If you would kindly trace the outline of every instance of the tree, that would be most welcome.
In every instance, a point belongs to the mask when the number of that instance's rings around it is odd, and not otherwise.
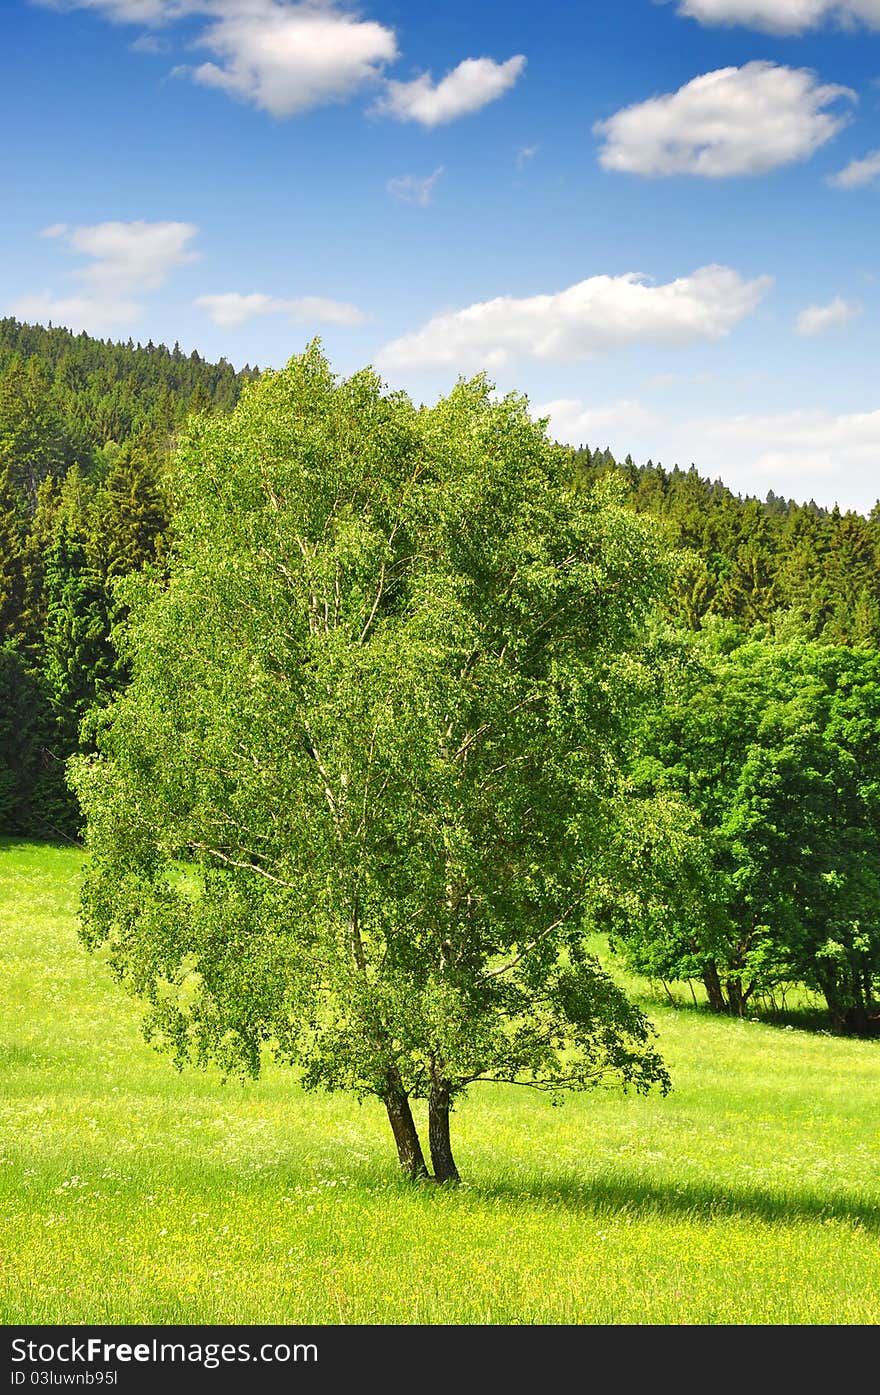
[[[21,633],[26,585],[25,552],[27,531],[26,526],[26,512],[21,498],[12,481],[10,463],[0,458],[0,643],[17,636]]]
[[[8,468],[10,485],[16,489],[24,507],[33,513],[39,484],[49,474],[62,475],[71,462],[72,456],[60,415],[52,397],[50,381],[41,362],[33,357],[26,364],[14,357],[5,372],[0,375],[0,469]]]
[[[50,720],[46,702],[36,678],[29,670],[15,645],[8,643],[0,646],[0,833],[9,834],[31,833],[38,824],[34,808],[34,794],[41,782],[44,762],[44,744]]]
[[[95,505],[93,489],[75,465],[69,470],[61,486],[56,503],[54,525],[43,559],[43,583],[45,617],[39,665],[55,712],[59,742],[67,755],[76,749],[81,721],[94,705],[107,699],[119,682],[118,659],[110,637],[109,598],[89,554],[89,537]]]
[[[632,770],[631,836],[619,850],[620,875],[599,900],[599,913],[633,968],[666,979],[702,978],[712,1008],[742,1015],[750,999],[784,982],[801,981],[825,996],[833,1030],[867,1035],[877,1032],[880,982],[880,662],[874,649],[821,644],[805,639],[793,617],[781,617],[778,637],[745,638],[726,622],[709,626],[699,636],[678,636],[678,644],[691,654],[647,719],[640,758]],[[652,878],[639,877],[639,859],[651,862]]]
[[[810,676],[822,695],[817,724],[821,739],[823,779],[809,805],[809,858],[804,858],[802,900],[805,906],[803,932],[796,946],[798,976],[825,997],[834,1030],[862,1035],[880,1034],[880,656],[872,646],[815,646],[807,652]]]
[[[648,1022],[586,950],[583,913],[593,869],[615,815],[629,681],[626,657],[667,568],[651,527],[609,495],[572,488],[569,453],[552,445],[518,396],[496,402],[485,379],[462,384],[432,408],[417,410],[403,394],[386,395],[370,370],[337,384],[317,346],[245,392],[232,417],[203,417],[190,426],[175,463],[175,540],[168,583],[130,582],[127,652],[134,677],[103,718],[98,757],[73,764],[91,855],[82,913],[86,944],[107,943],[118,979],[147,1001],[146,1033],[176,1057],[257,1073],[263,1046],[300,1068],[305,1085],[377,1095],[385,1104],[403,1171],[414,1178],[428,1172],[410,1101],[427,1099],[430,1156],[437,1181],[457,1179],[448,1118],[454,1101],[473,1082],[492,1079],[559,1091],[613,1078],[639,1090],[669,1083]]]
[[[128,443],[114,451],[107,474],[96,496],[90,552],[105,583],[111,583],[113,578],[127,574],[154,560],[162,548],[170,522],[158,464],[141,445]]]

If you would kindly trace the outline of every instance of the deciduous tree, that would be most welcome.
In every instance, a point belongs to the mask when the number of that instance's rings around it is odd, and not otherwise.
[[[588,890],[618,809],[618,781],[630,683],[626,658],[667,569],[651,524],[632,515],[609,493],[573,489],[568,452],[552,445],[518,396],[496,401],[484,379],[463,383],[435,406],[419,410],[366,371],[338,383],[316,346],[246,392],[231,417],[202,417],[187,432],[176,462],[175,540],[168,583],[129,585],[131,684],[106,713],[98,758],[76,762],[74,780],[87,819],[90,869],[82,905],[86,943],[106,943],[117,976],[148,1003],[146,1031],[176,1058],[257,1072],[264,1046],[299,1067],[304,1084],[377,1095],[384,1103],[405,1174],[427,1173],[411,1101],[427,1100],[429,1152],[437,1181],[455,1180],[449,1110],[468,1085],[491,1079],[558,1091],[612,1079],[640,1090],[669,1083],[645,1017],[587,951],[582,917]]]

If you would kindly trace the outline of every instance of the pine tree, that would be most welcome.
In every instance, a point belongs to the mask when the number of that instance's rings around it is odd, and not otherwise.
[[[170,506],[162,483],[160,467],[143,447],[128,443],[119,450],[99,491],[95,503],[90,543],[91,558],[106,583],[140,568],[161,552],[170,523]]]
[[[14,489],[29,512],[34,512],[38,486],[49,474],[62,475],[72,461],[72,453],[64,431],[63,423],[52,396],[49,379],[39,359],[31,357],[26,364],[14,357],[0,379],[0,468],[7,471],[8,485]]]

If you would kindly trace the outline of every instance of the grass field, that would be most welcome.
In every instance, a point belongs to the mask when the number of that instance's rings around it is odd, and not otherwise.
[[[651,999],[649,1005],[676,1088],[665,1100],[602,1093],[572,1098],[559,1108],[516,1088],[476,1087],[454,1115],[456,1154],[465,1182],[457,1191],[400,1182],[390,1134],[380,1106],[301,1093],[287,1072],[270,1068],[257,1084],[223,1084],[213,1075],[178,1073],[140,1038],[137,1008],[75,939],[75,908],[83,855],[75,850],[6,842],[0,851],[0,1323],[36,1323],[875,1324],[880,1316],[880,1046],[759,1024],[724,1021]]]

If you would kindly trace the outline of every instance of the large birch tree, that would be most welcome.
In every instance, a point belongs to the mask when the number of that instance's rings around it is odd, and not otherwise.
[[[429,1161],[438,1182],[458,1179],[450,1138],[450,1109],[464,1090],[480,1081],[506,1081],[554,1091],[610,1081],[640,1090],[669,1084],[647,1020],[587,951],[583,914],[592,879],[610,844],[640,627],[666,572],[652,525],[631,515],[611,493],[573,488],[569,453],[554,445],[517,395],[498,401],[483,378],[461,383],[434,407],[418,409],[367,370],[340,382],[316,346],[248,389],[231,416],[195,418],[177,454],[174,552],[165,579],[130,581],[127,653],[134,679],[104,717],[97,756],[75,762],[73,779],[85,814],[90,860],[81,916],[87,944],[106,944],[118,979],[147,1002],[146,1032],[176,1058],[257,1073],[265,1050],[296,1066],[304,1085],[378,1096],[387,1111],[401,1167],[412,1178],[429,1174],[412,1102],[427,1100]]]

